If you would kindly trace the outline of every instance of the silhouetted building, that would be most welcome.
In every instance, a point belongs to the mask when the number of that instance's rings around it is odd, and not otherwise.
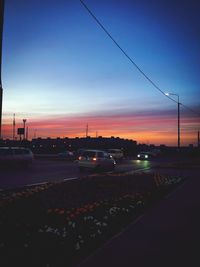
[[[124,151],[127,155],[132,154],[136,151],[136,148],[137,142],[132,140],[126,139],[122,139],[118,137],[116,138],[113,137],[109,138],[100,136],[97,138],[98,137],[94,137],[86,136],[88,137],[81,138],[75,137],[77,138],[48,138],[44,139],[40,138],[34,139],[31,142],[31,149],[37,153],[57,153],[64,150],[77,151],[77,150],[82,148],[87,149],[103,149],[103,150],[112,148],[116,148],[123,149]]]

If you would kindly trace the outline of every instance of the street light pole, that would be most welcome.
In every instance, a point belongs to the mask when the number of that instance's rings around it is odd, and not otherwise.
[[[23,119],[24,131],[24,138],[23,138],[25,141],[25,127],[26,119]]]
[[[178,151],[180,148],[180,108],[179,95],[177,95],[178,97]]]
[[[4,0],[0,0],[0,140],[2,137],[2,110],[3,94],[2,81],[1,76],[1,72],[2,56],[2,46],[3,30],[3,23],[4,7]]]
[[[170,93],[166,93],[164,94],[168,96],[171,95],[176,96],[178,99],[177,106],[178,104],[178,114],[177,119],[178,129],[177,146],[179,151],[180,147],[180,108],[179,95],[178,94]]]

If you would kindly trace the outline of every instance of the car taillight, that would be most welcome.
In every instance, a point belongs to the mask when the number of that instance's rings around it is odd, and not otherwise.
[[[98,159],[95,157],[91,159],[94,161],[96,161]]]
[[[80,156],[77,158],[80,160],[83,158]]]

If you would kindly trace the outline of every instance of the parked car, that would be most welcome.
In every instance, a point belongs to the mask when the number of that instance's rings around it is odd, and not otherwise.
[[[122,160],[124,158],[124,154],[122,150],[120,149],[108,149],[107,152],[116,160]]]
[[[75,156],[73,152],[69,151],[66,151],[58,153],[58,157],[64,159],[71,160],[75,160]]]
[[[0,147],[0,164],[1,166],[13,164],[16,165],[24,165],[26,166],[32,163],[34,157],[32,152],[30,149],[22,147]]]
[[[95,170],[98,171],[102,170],[103,171],[109,171],[114,170],[116,163],[112,156],[107,153],[107,152],[100,150],[86,150],[81,154],[83,155],[79,156],[78,161],[79,170],[81,171],[85,169]]]
[[[155,156],[154,153],[150,152],[146,151],[148,152],[142,152],[144,151],[140,152],[137,156],[137,158],[142,160],[143,159],[147,160]]]

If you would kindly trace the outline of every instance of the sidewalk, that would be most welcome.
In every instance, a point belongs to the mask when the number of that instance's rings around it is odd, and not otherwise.
[[[124,267],[129,267],[136,266],[141,267],[152,266],[167,267],[200,266],[200,255],[199,253],[200,247],[200,173],[198,169],[193,176],[189,178],[173,192],[167,196],[121,233],[108,242],[101,248],[76,267],[79,267]]]

